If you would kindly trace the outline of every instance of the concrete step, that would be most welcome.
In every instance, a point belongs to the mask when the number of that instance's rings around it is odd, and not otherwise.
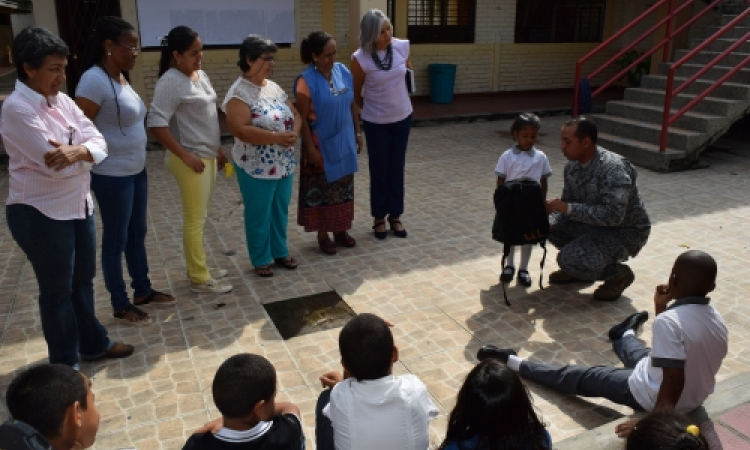
[[[686,151],[669,148],[662,153],[657,145],[609,133],[599,132],[598,134],[598,144],[607,149],[617,153],[625,157],[634,164],[639,166],[646,167],[652,170],[665,172],[684,159],[686,154]]]
[[[699,102],[694,106],[692,111],[718,115],[728,117],[734,117],[744,110],[746,105],[742,101],[709,96]],[[663,108],[665,97],[664,90],[657,90],[641,88],[631,88],[625,90],[624,100]],[[680,94],[673,99],[673,107],[679,109],[686,105],[697,96],[693,94]]]
[[[750,26],[736,26],[726,31],[722,36],[722,38],[727,39],[737,39],[742,37],[750,31]],[[706,37],[712,36],[722,28],[721,26],[711,26],[706,28]]]
[[[738,14],[726,14],[721,16],[720,21],[720,25],[722,26],[728,24],[738,16]],[[736,26],[739,26],[750,27],[750,17],[746,17]]]
[[[718,425],[722,422],[718,419],[726,413],[750,403],[750,373],[743,373],[717,383],[713,394],[709,396],[702,406],[692,411],[688,415],[696,424],[705,425],[709,419]],[[629,417],[621,417],[612,422],[584,432],[576,436],[564,440],[553,445],[554,450],[623,450],[625,441],[619,438],[614,434],[615,425],[625,421]],[[644,413],[636,413],[630,417],[642,417]],[[724,449],[735,448],[725,446]]]
[[[723,66],[728,66],[735,67],[743,62],[746,58],[750,57],[750,53],[745,53],[735,52],[722,59],[720,63]],[[704,51],[693,56],[688,62],[692,64],[707,64],[717,57],[718,57],[720,52]],[[675,53],[675,62],[688,54],[689,50],[677,50]]]
[[[730,82],[725,82],[712,91],[711,96],[740,100],[750,100],[750,85]],[[667,77],[662,75],[647,75],[642,78],[641,87],[647,89],[666,90]],[[698,79],[689,85],[683,92],[691,94],[700,94],[706,91],[714,82],[710,80]],[[675,77],[674,82],[674,88],[678,87],[687,80],[687,78]]]
[[[627,101],[609,101],[606,106],[606,113],[615,116],[636,120],[644,121],[658,125],[662,123],[663,115],[663,107]],[[722,116],[693,111],[688,111],[674,123],[674,127],[711,134],[719,130],[726,119]],[[679,109],[672,109],[670,113],[675,114]]]
[[[716,65],[703,74],[701,78],[712,80],[717,80],[735,68],[733,67]],[[677,69],[676,74],[677,77],[689,78],[690,77],[705,67],[704,65],[686,63]],[[750,84],[750,66],[747,66],[731,77],[728,81],[737,83]],[[663,75],[667,75],[672,63],[661,63],[659,69],[659,74]]]
[[[739,40],[735,38],[720,38],[710,43],[704,50],[720,53],[727,49]],[[694,49],[705,42],[705,38],[694,38],[690,39],[689,46],[690,49]],[[734,50],[737,52],[742,53],[750,53],[750,41],[746,41]]]
[[[653,145],[658,145],[661,135],[661,124],[651,123],[645,121],[632,119],[605,114],[592,116],[599,129],[600,132],[606,133],[616,136],[622,136],[627,138],[652,144]],[[708,136],[703,133],[696,131],[672,126],[668,130],[667,146],[676,150],[686,150],[697,148],[707,140]]]

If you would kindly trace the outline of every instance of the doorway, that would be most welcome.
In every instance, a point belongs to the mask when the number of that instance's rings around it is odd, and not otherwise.
[[[75,89],[82,74],[81,66],[88,47],[93,28],[98,19],[103,16],[121,16],[120,0],[55,0],[60,36],[70,48],[67,72],[67,85],[69,96],[74,97]]]

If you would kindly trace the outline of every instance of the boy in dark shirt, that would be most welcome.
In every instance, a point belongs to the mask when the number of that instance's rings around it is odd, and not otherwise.
[[[100,415],[95,404],[90,381],[83,375],[66,364],[41,364],[32,367],[18,375],[11,383],[6,393],[5,400],[12,419],[0,425],[0,449],[9,450],[61,450],[84,449],[90,447],[94,444],[99,425]]]
[[[188,439],[182,450],[305,450],[305,440],[302,428],[299,408],[292,403],[276,403],[276,374],[273,365],[262,356],[251,354],[237,354],[226,360],[218,369],[212,384],[212,394],[217,408],[223,416],[211,422]]]

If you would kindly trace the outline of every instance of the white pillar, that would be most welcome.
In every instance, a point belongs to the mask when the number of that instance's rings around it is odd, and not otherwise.
[[[387,14],[387,0],[350,0],[350,22],[349,45],[350,49],[355,49],[359,47],[359,26],[363,15],[368,11],[374,9],[378,9]]]

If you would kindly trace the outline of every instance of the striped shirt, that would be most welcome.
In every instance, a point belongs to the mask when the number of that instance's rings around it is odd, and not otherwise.
[[[51,140],[67,145],[72,138],[72,144],[86,146],[96,163],[103,161],[107,155],[105,140],[91,121],[87,118],[70,97],[63,93],[46,97],[29,88],[24,82],[17,81],[14,90],[3,104],[0,122],[0,131],[9,159],[9,194],[6,204],[24,204],[34,207],[47,217],[57,220],[81,219],[93,213],[93,202],[89,190],[91,162],[79,161],[59,171],[46,166],[43,155],[54,149]]]

